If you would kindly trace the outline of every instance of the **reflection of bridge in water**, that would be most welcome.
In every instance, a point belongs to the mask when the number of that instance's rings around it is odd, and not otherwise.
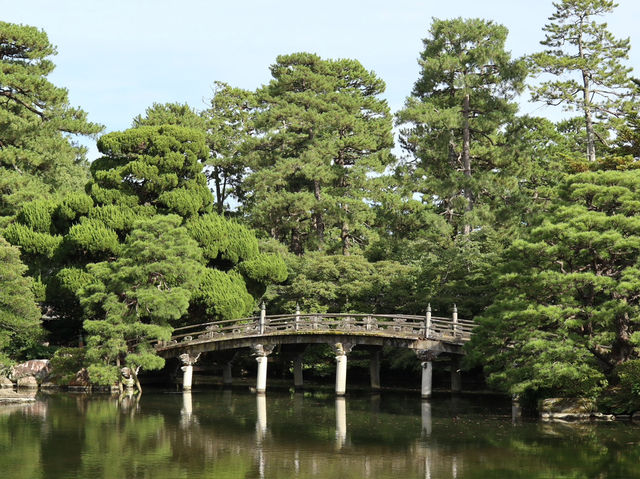
[[[432,316],[430,306],[425,316],[403,315],[335,313],[313,314],[303,314],[298,310],[295,314],[267,316],[263,304],[260,316],[234,320],[204,323],[176,329],[171,341],[155,344],[156,352],[164,358],[179,357],[183,364],[183,390],[190,390],[192,386],[193,366],[201,354],[206,352],[250,349],[258,362],[256,391],[263,394],[266,390],[268,356],[278,344],[294,355],[294,385],[298,388],[303,386],[303,353],[308,344],[328,344],[334,349],[336,362],[336,380],[335,391],[338,397],[346,393],[347,356],[355,346],[370,350],[370,376],[372,389],[380,389],[380,349],[385,346],[413,349],[422,365],[422,397],[431,397],[433,361],[440,355],[448,357],[451,362],[451,387],[453,391],[461,391],[459,360],[464,353],[463,346],[471,337],[473,322],[459,318],[455,306],[451,318]],[[223,375],[224,384],[231,385],[231,359],[224,364]]]
[[[356,454],[360,447],[353,444],[349,435],[347,415],[348,400],[342,396],[335,397],[335,439],[331,448],[322,447],[317,443],[310,452],[309,447],[282,446],[282,453],[273,444],[278,441],[272,434],[268,418],[267,396],[259,393],[256,397],[255,422],[255,435],[252,443],[229,439],[224,444],[235,443],[239,448],[233,452],[239,455],[252,454],[258,478],[272,476],[273,471],[285,470],[298,476],[330,477],[329,464],[336,463],[346,470],[359,472],[357,477],[375,478],[385,476],[395,470],[422,472],[424,478],[436,477],[444,471],[448,472],[447,477],[456,478],[463,465],[463,460],[450,452],[441,450],[432,440],[432,410],[430,401],[423,400],[421,404],[421,434],[407,444],[405,448],[392,454],[389,450],[381,449],[380,454],[370,453],[363,456]],[[206,441],[211,438],[204,433],[199,423],[197,405],[194,412],[193,395],[189,390],[182,394],[181,427],[186,436],[183,440],[194,448],[197,442],[196,435],[205,434],[199,439]],[[305,396],[301,393],[295,393],[291,405],[293,414],[304,414],[304,406]],[[223,445],[215,439],[210,444],[200,446],[210,450],[210,454],[216,455],[216,449]],[[233,396],[231,390],[226,390],[224,394],[229,405],[229,414],[233,414],[232,400]],[[380,395],[372,395],[371,399],[372,405],[380,401]],[[347,454],[334,455],[343,451]]]

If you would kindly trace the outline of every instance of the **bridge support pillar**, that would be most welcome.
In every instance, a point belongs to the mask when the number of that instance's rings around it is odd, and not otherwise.
[[[293,362],[294,387],[296,389],[303,389],[303,366],[302,355],[296,355]]]
[[[433,362],[440,352],[431,350],[415,350],[416,354],[421,362],[422,370],[421,395],[423,399],[427,399],[431,397],[432,393],[432,384]]]
[[[456,393],[461,392],[462,386],[461,376],[460,369],[460,358],[456,357],[451,358],[451,392]]]
[[[257,372],[256,393],[263,394],[266,392],[268,355],[272,352],[274,345],[266,346],[259,344],[253,345],[253,353],[258,364]]]
[[[332,346],[336,355],[336,380],[335,391],[336,395],[341,396],[346,393],[347,365],[347,355],[353,347],[353,345],[349,343],[334,343]]]
[[[376,349],[371,352],[370,365],[370,385],[372,390],[378,390],[381,388],[380,375],[380,349]]]
[[[183,365],[181,369],[183,372],[183,391],[189,391],[192,389],[193,375],[193,364],[195,364],[201,355],[192,356],[187,353],[185,353],[181,355],[180,354],[179,358]]]
[[[432,394],[432,381],[433,361],[424,361],[421,363],[422,367],[422,371],[421,394],[422,398],[430,398]]]
[[[256,391],[258,394],[262,394],[266,392],[267,368],[268,361],[267,356],[257,356],[256,361],[258,362],[257,377]]]

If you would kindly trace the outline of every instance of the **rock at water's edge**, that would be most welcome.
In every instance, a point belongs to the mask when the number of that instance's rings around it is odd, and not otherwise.
[[[587,398],[549,398],[540,401],[538,407],[540,414],[540,418],[545,421],[565,421],[588,420],[594,415],[596,408],[595,401]]]
[[[0,377],[0,389],[5,388],[13,388],[13,382],[9,379],[6,377]]]
[[[38,382],[42,382],[51,372],[50,365],[50,361],[46,359],[41,359],[37,360],[30,360],[12,367],[9,377],[11,380],[16,381],[25,377],[34,377]]]
[[[38,387],[38,383],[35,377],[31,376],[28,376],[18,379],[17,384],[18,388],[26,388],[37,389]]]

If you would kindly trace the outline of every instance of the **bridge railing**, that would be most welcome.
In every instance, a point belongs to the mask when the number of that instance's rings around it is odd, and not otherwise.
[[[371,314],[329,313],[266,315],[263,310],[261,315],[238,319],[211,322],[176,328],[169,344],[162,344],[167,345],[185,342],[218,340],[242,337],[283,334],[310,334],[328,332],[341,332],[357,334],[377,334],[401,337],[428,339],[456,342],[465,342],[470,339],[474,325],[473,321],[458,319],[456,312],[452,318],[425,316],[394,314]]]

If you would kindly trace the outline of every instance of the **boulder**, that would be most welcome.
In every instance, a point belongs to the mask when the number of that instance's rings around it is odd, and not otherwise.
[[[38,383],[35,377],[31,376],[24,376],[26,377],[22,377],[17,380],[17,384],[18,388],[29,388],[33,389],[34,388],[38,389]]]
[[[591,399],[585,398],[549,398],[540,401],[538,406],[540,417],[543,421],[578,421],[591,419],[592,415],[596,410],[595,402]]]
[[[41,359],[37,360],[30,360],[12,367],[10,373],[9,378],[14,381],[17,381],[22,378],[29,377],[34,377],[38,383],[43,382],[46,377],[50,374],[51,370],[50,365],[50,361],[45,359]]]
[[[13,382],[9,379],[6,377],[0,377],[0,389],[5,388],[13,388]]]
[[[74,379],[70,382],[68,386],[73,389],[83,389],[81,390],[90,389],[91,385],[88,372],[86,368],[83,368],[77,372]]]

